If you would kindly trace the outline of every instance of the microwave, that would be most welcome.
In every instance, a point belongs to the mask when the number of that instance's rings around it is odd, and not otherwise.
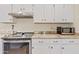
[[[57,34],[61,34],[66,35],[64,34],[74,35],[75,33],[75,28],[73,27],[57,27]]]

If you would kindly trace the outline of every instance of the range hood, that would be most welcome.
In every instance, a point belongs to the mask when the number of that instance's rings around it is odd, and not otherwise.
[[[31,12],[23,12],[19,11],[21,12],[15,12],[9,13],[7,14],[17,18],[33,18],[33,13]]]

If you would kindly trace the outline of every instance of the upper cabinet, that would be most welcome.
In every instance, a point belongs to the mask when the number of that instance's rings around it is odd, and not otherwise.
[[[49,23],[53,21],[54,21],[54,6],[50,4],[43,4],[39,5],[41,4],[37,4],[33,6],[33,10],[34,22],[39,23]]]
[[[0,4],[0,22],[11,22],[12,17],[9,15],[8,14],[10,11],[11,13],[11,5],[9,4]]]
[[[33,10],[34,22],[37,23],[73,23],[74,17],[74,5],[68,4],[38,4],[37,6],[37,4],[33,6]]]
[[[55,7],[55,21],[56,23],[59,22],[57,23],[62,22],[64,21],[63,18],[63,4],[56,4]]]
[[[13,12],[21,12],[19,11],[28,12],[32,12],[32,4],[13,4]]]
[[[11,13],[8,14],[14,17],[21,18],[31,18],[29,17],[33,18],[32,8],[32,4],[13,4],[12,8],[13,8]]]
[[[64,13],[63,16],[63,17],[66,22],[73,22],[74,18],[74,5],[70,4],[65,4],[63,8],[64,11],[62,12]]]
[[[50,22],[48,23],[53,22],[54,22],[55,19],[54,14],[54,5],[48,4],[49,5],[45,5],[44,10],[45,8],[44,12],[46,13],[44,13],[46,21],[46,22]]]
[[[55,7],[55,22],[60,23],[73,23],[74,17],[74,5],[68,4],[56,4]]]
[[[41,5],[33,5],[33,12],[34,22],[41,22],[43,18],[43,12],[44,14],[43,10],[43,6]]]

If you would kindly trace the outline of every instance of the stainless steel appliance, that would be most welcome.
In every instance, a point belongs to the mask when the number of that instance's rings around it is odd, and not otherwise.
[[[57,34],[69,35],[67,34],[71,35],[74,35],[75,33],[75,28],[73,27],[57,27]]]
[[[34,33],[28,32],[24,33],[26,32],[22,33],[24,32],[19,32],[15,35],[10,35],[9,37],[5,37],[1,38],[3,39],[3,53],[6,54],[31,54],[32,53],[31,46],[31,38],[33,34]]]

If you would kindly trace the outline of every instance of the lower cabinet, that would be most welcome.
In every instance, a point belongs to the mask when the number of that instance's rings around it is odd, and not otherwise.
[[[61,52],[60,45],[59,44],[59,40],[46,39],[32,39],[32,54],[60,54]],[[61,41],[61,40],[60,39],[60,41]]]
[[[61,54],[62,52],[60,46],[61,45],[50,45],[51,47],[49,49],[49,54]]]
[[[32,54],[49,54],[49,50],[47,46],[42,45],[40,46],[36,46],[32,47]]]
[[[46,39],[33,39],[32,42],[32,54],[49,54],[49,43],[48,39],[44,40]]]
[[[79,45],[77,44],[71,45],[67,44],[69,45],[62,45],[62,53],[65,54],[79,54]]]
[[[3,54],[3,42],[1,38],[0,41],[0,54]]]
[[[77,42],[79,42],[78,38],[77,40],[75,39],[32,39],[32,54],[79,54],[79,43]]]

